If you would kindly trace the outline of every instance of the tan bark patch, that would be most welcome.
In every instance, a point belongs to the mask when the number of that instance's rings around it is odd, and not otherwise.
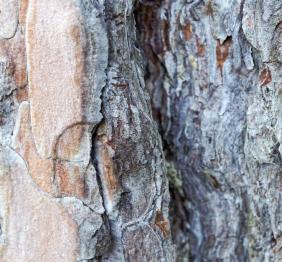
[[[29,109],[29,105],[27,102],[23,102],[20,106],[15,130],[14,131],[13,143],[13,147],[24,159],[27,163],[30,175],[35,183],[44,191],[52,194],[56,194],[56,188],[53,182],[54,178],[54,168],[52,159],[42,159],[37,153],[32,137],[30,125]]]
[[[76,261],[78,244],[77,234],[78,229],[75,223],[62,206],[36,188],[28,174],[27,170],[23,161],[16,153],[10,150],[6,150],[5,155],[9,162],[9,167],[12,184],[12,193],[10,201],[8,203],[10,209],[9,213],[8,238],[8,245],[3,257],[3,261],[38,261],[47,262],[52,261],[56,262],[71,261]]]
[[[86,165],[89,161],[91,147],[90,126],[82,124],[77,124],[65,130],[59,138],[56,147],[56,158],[67,160],[77,160],[86,161]]]
[[[25,26],[26,18],[27,11],[28,5],[29,0],[21,0],[20,3],[19,18],[19,24],[23,26]]]
[[[43,0],[39,1],[31,0],[29,4],[27,19],[27,60],[29,68],[29,73],[31,116],[31,122],[32,130],[37,150],[40,155],[45,158],[54,156],[54,149],[57,139],[64,130],[73,124],[83,122],[83,96],[82,84],[84,73],[84,56],[83,47],[85,39],[84,33],[81,23],[81,15],[79,9],[73,1],[59,0]]]
[[[119,183],[117,178],[114,173],[114,165],[110,151],[110,149],[106,142],[106,140],[104,137],[103,141],[103,145],[101,148],[101,152],[100,150],[103,166],[103,176],[105,179],[105,180],[110,198],[112,198],[115,192],[119,186]]]
[[[99,139],[98,143],[97,144],[98,146],[97,151],[99,167],[99,170],[101,174],[100,176],[102,181],[104,196],[105,201],[109,211],[110,209],[111,211],[112,207],[116,204],[117,199],[119,195],[120,186],[118,177],[116,176],[115,171],[114,160],[113,162],[114,151],[105,135],[102,135]]]
[[[55,196],[60,196],[60,195],[77,197],[81,199],[85,196],[85,189],[84,176],[89,158],[84,161],[76,161],[49,159],[42,159],[38,154],[33,140],[30,126],[29,107],[28,102],[23,102],[20,106],[18,116],[18,118],[14,132],[13,143],[13,148],[21,155],[28,165],[29,173],[33,180],[42,190]],[[68,144],[61,146],[67,148],[68,148]],[[71,138],[71,132],[68,138]],[[89,150],[85,153],[89,154]],[[75,141],[73,146],[76,146]]]
[[[83,177],[85,172],[85,169],[81,167],[81,165],[74,163],[63,161],[56,161],[55,167],[56,177],[57,181],[58,179],[58,186],[60,194],[64,196],[73,196],[77,197],[81,199],[85,197],[85,186]]]

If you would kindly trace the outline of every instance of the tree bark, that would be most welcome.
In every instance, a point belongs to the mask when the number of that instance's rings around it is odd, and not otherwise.
[[[141,46],[148,60],[146,84],[151,94],[154,114],[159,123],[169,168],[173,225],[172,230],[174,241],[177,246],[177,261],[247,261],[282,261],[281,240],[281,114],[281,36],[282,6],[281,1],[253,0],[237,1],[209,0],[205,1],[197,0],[187,1],[181,0],[147,1],[143,0],[136,14]]]
[[[174,254],[168,217],[169,194],[161,142],[156,123],[152,119],[149,96],[145,88],[143,68],[141,53],[135,46],[134,1],[51,0],[7,1],[1,1],[0,56],[1,73],[0,78],[1,135],[0,166],[0,213],[1,221],[0,248],[1,261],[173,261]]]
[[[0,0],[0,261],[211,261],[282,261],[281,164],[281,124],[282,4],[280,0],[94,0]]]

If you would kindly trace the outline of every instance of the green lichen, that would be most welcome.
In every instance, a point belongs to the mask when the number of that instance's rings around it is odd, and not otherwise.
[[[247,224],[248,228],[251,228],[255,226],[256,224],[255,215],[254,217],[253,211],[249,208],[247,212]]]
[[[182,196],[184,196],[183,185],[182,179],[181,176],[178,171],[177,171],[173,162],[169,162],[167,161],[166,163],[167,175],[169,182],[170,188],[171,188],[176,191]]]

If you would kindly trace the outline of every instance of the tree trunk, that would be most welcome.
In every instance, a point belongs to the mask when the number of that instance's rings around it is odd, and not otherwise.
[[[235,1],[215,0],[176,0],[144,1],[137,12],[137,21],[141,45],[148,60],[148,71],[146,75],[146,85],[151,94],[154,114],[159,123],[169,168],[168,175],[171,181],[172,209],[173,224],[172,230],[178,261],[211,261],[282,261],[282,235],[281,188],[282,184],[281,161],[281,101],[281,64],[282,60],[281,37],[282,5],[281,1],[256,0]]]
[[[1,71],[0,82],[1,107],[0,198],[1,233],[0,237],[1,261],[128,261],[172,261],[174,255],[171,240],[168,212],[169,196],[160,136],[151,113],[149,96],[145,89],[141,53],[135,46],[134,3],[130,1],[52,0],[3,1],[1,3],[0,54]]]
[[[97,0],[0,0],[0,261],[176,261],[282,261],[282,256],[281,167],[282,111],[281,89],[282,35],[282,2],[277,0]]]

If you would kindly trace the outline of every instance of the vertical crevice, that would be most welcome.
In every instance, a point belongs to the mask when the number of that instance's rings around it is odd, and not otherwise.
[[[165,51],[170,49],[169,36],[169,22],[160,19],[160,10],[164,1],[141,1],[136,5],[134,14],[137,33],[137,47],[141,50],[143,58],[145,62],[145,77],[146,88],[150,95],[152,111],[152,115],[158,126],[158,130],[161,136],[163,149],[166,160],[167,175],[169,182],[170,199],[169,217],[172,230],[171,230],[173,242],[177,244],[177,253],[184,257],[187,256],[188,243],[187,236],[188,235],[186,223],[189,212],[186,207],[188,201],[183,194],[182,178],[176,166],[173,150],[170,146],[170,144],[166,137],[164,125],[165,121],[164,109],[167,98],[163,88],[163,82],[166,77],[168,81],[172,81],[169,77],[167,69],[163,62],[162,57]]]

